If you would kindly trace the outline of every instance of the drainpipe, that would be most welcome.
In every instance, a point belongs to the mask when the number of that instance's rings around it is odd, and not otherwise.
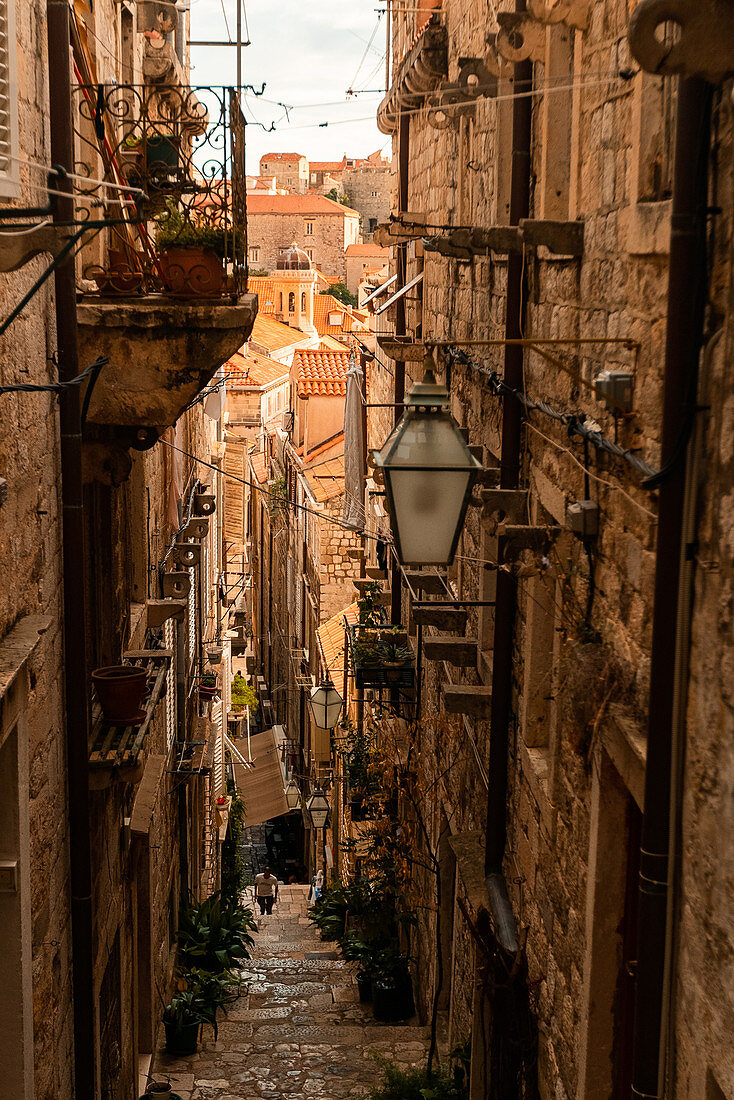
[[[71,912],[74,1057],[74,1094],[77,1100],[95,1100],[95,1024],[93,970],[93,920],[88,777],[88,675],[85,647],[87,634],[84,567],[85,563],[82,463],[81,397],[78,386],[65,388],[60,399],[60,444],[63,556],[64,658]],[[47,0],[47,14],[51,147],[51,162],[73,172],[73,138],[71,109],[69,4],[65,0]],[[68,381],[79,374],[74,258],[55,268],[56,327],[59,381]],[[60,197],[54,220],[72,221],[74,201]],[[57,183],[59,190],[68,190],[64,182]]]
[[[410,123],[410,115],[402,110],[399,120],[399,154],[398,205],[399,213],[405,213],[408,207],[409,195]],[[395,426],[401,419],[405,394],[405,360],[394,360],[394,405],[393,422]],[[401,573],[397,558],[393,556],[391,575],[391,623],[398,625],[401,621],[402,610],[401,587]],[[397,282],[399,286],[405,286],[407,267],[407,244],[401,242],[397,247]],[[401,295],[396,304],[395,335],[406,335],[405,297]]]
[[[679,645],[679,597],[686,598],[681,591],[681,572],[687,549],[682,542],[686,471],[685,456],[694,413],[698,364],[702,344],[707,285],[706,230],[712,87],[698,78],[680,78],[679,89],[672,208],[661,455],[662,474],[647,485],[659,484],[658,532],[651,661],[644,815],[641,842],[632,1096],[656,1098],[663,1095],[666,1035],[662,1024],[668,941],[666,926],[670,892],[669,877],[672,746],[675,739],[677,682],[686,655]]]
[[[506,841],[506,813],[514,622],[516,603],[516,580],[510,572],[497,571],[490,727],[489,775],[485,859],[485,876],[501,875]],[[510,224],[518,226],[520,219],[530,216],[530,165],[532,100],[529,95],[513,100]],[[504,401],[503,406],[500,486],[505,489],[517,489],[519,480],[522,409],[519,401]],[[510,254],[508,258],[505,333],[507,339],[521,339],[525,321],[527,293],[523,255]],[[523,389],[523,349],[521,345],[507,344],[504,353],[504,379],[512,388]],[[515,92],[532,89],[532,63],[527,60],[515,64],[513,86]],[[525,0],[516,0],[515,11],[525,12]],[[490,896],[506,898],[506,894],[494,890]]]

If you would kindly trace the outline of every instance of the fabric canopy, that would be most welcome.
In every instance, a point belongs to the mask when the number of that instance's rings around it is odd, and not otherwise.
[[[363,372],[353,353],[346,377],[346,394],[344,410],[344,497],[342,517],[343,525],[355,530],[363,530],[365,523],[364,492],[364,467],[365,445],[363,421]]]
[[[277,745],[274,731],[272,729],[251,737],[251,747],[253,767],[249,768],[235,760],[233,766],[236,786],[245,808],[244,827],[253,826],[290,812],[285,799],[280,749]]]

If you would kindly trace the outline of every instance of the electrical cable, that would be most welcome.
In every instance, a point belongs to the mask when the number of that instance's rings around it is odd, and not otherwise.
[[[625,461],[648,479],[655,477],[657,473],[648,463],[641,459],[631,451],[608,439],[600,431],[585,424],[585,413],[563,413],[544,401],[531,398],[521,391],[508,385],[498,372],[481,366],[473,361],[467,354],[454,346],[447,348],[447,353],[453,362],[470,367],[483,377],[488,379],[490,391],[499,396],[510,396],[517,400],[528,409],[540,412],[565,426],[571,439],[575,434],[590,442],[598,449]]]
[[[68,381],[44,384],[21,383],[8,385],[0,385],[0,395],[13,392],[49,392],[62,393],[71,387],[79,385],[94,374],[98,374],[101,369],[110,362],[109,357],[105,356],[100,356],[88,367],[78,375]]]

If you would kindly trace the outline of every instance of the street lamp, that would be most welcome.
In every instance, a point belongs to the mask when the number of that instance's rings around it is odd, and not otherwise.
[[[306,803],[306,807],[310,817],[313,828],[317,830],[325,828],[329,810],[329,803],[324,792],[321,788],[317,787]]]
[[[309,703],[315,724],[319,729],[334,729],[340,717],[343,701],[330,679],[328,678],[319,685],[314,687],[311,691]]]
[[[454,557],[473,484],[482,465],[471,453],[449,410],[449,394],[445,387],[436,383],[433,359],[428,354],[424,361],[424,379],[413,386],[407,399],[405,413],[380,450],[374,453],[375,465],[383,474],[395,548],[399,559],[403,565],[450,565]]]
[[[284,791],[286,803],[289,810],[297,809],[301,803],[301,792],[295,779],[291,778],[286,786]]]

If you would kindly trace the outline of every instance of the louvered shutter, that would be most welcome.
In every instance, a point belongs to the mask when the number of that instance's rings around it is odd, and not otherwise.
[[[16,65],[17,61],[17,45],[15,27],[15,0],[0,0],[0,195],[7,197],[17,196],[20,190],[19,183],[19,164],[14,158],[19,156],[18,139],[18,95]]]

